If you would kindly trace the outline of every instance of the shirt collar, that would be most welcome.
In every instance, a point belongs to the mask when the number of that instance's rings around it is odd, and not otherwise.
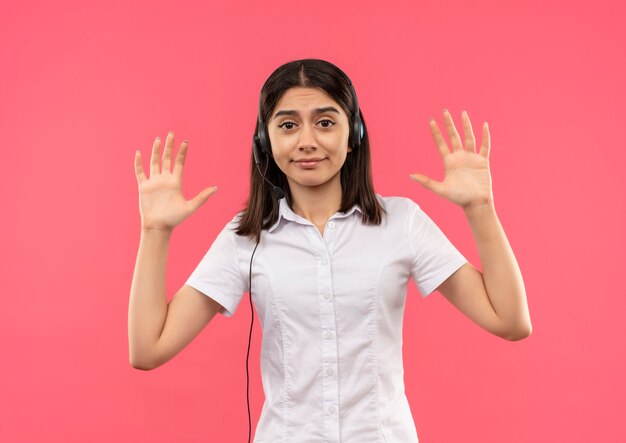
[[[295,213],[292,210],[287,203],[286,198],[279,199],[279,212],[277,220],[268,230],[270,233],[276,229],[280,223],[282,219],[288,220],[302,224],[310,225],[311,222]],[[329,218],[331,219],[344,218],[349,216],[356,211],[362,214],[362,210],[358,204],[354,204],[346,213],[337,212]]]

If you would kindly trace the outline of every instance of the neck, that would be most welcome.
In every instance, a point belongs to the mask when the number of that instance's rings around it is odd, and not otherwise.
[[[290,188],[292,199],[292,209],[295,213],[317,225],[323,224],[334,214],[341,208],[342,192],[339,173],[335,178],[324,184],[316,187],[306,186],[302,186],[296,183],[290,183]]]

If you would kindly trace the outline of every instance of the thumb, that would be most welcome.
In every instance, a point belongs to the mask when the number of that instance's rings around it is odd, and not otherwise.
[[[416,174],[410,174],[410,177],[415,181],[416,181],[426,188],[440,195],[442,191],[442,184],[424,175],[415,173]]]
[[[207,201],[210,196],[218,190],[217,186],[213,186],[205,189],[198,194],[191,200],[192,212],[194,212]]]

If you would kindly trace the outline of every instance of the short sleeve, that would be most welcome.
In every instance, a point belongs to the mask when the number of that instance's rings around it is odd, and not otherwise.
[[[185,284],[194,288],[216,301],[223,307],[219,312],[226,317],[231,317],[239,304],[246,288],[239,268],[237,248],[235,239],[236,233],[232,230],[236,227],[231,220],[218,235],[209,249],[196,268],[189,277]]]
[[[408,207],[408,237],[413,256],[411,271],[412,277],[422,296],[425,297],[431,293],[452,274],[467,262],[466,258],[462,255],[427,214],[411,199],[407,199]]]

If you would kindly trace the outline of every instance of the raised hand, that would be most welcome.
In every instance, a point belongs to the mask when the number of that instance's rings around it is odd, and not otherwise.
[[[140,207],[142,230],[159,230],[171,232],[176,226],[196,211],[216,191],[217,187],[206,188],[189,201],[185,200],[182,191],[182,176],[188,143],[185,139],[182,143],[177,154],[173,172],[170,172],[172,154],[174,142],[174,135],[173,131],[168,134],[163,155],[163,164],[161,168],[160,149],[161,142],[159,136],[154,140],[150,168],[150,179],[146,178],[143,169],[141,155],[138,150],[135,157],[135,171],[138,183]]]
[[[464,209],[482,205],[493,205],[493,194],[489,164],[490,136],[487,122],[483,125],[481,150],[476,152],[474,135],[469,117],[465,110],[462,114],[463,130],[465,138],[465,148],[461,145],[461,140],[448,111],[444,109],[444,122],[454,150],[451,152],[435,120],[431,118],[430,127],[435,143],[442,157],[445,170],[445,176],[443,182],[438,182],[422,174],[411,174],[411,178],[437,194],[459,205]]]

